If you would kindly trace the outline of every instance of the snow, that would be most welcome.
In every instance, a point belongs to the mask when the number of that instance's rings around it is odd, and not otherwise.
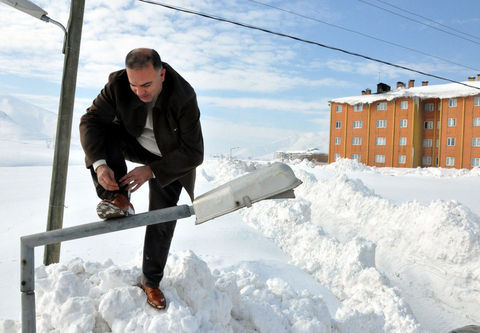
[[[465,97],[479,95],[480,93],[480,83],[477,81],[465,81],[460,83],[462,84],[456,83],[445,84],[439,85],[423,86],[408,88],[398,88],[385,93],[377,94],[372,94],[338,98],[333,99],[329,102],[340,103],[346,103],[352,105],[363,103],[364,104],[371,104],[378,101],[384,100],[391,101],[400,98],[417,97],[421,99],[426,99],[435,98],[444,99],[458,97]]]
[[[32,139],[53,139],[51,134],[55,133],[57,114],[28,103],[12,96],[0,93],[0,139],[23,139],[27,138]]]
[[[405,169],[367,167],[352,160],[342,159],[332,164],[319,166],[307,161],[294,161],[289,164],[303,183],[295,191],[297,198],[288,200],[268,200],[197,226],[193,217],[178,222],[162,286],[168,302],[167,310],[159,312],[149,306],[141,289],[136,286],[140,277],[143,228],[134,229],[63,243],[60,264],[42,266],[43,248],[35,249],[37,332],[367,332],[443,332],[470,324],[480,325],[480,209],[478,205],[479,171],[431,168]],[[2,173],[0,202],[4,229],[0,234],[1,292],[3,296],[0,305],[0,332],[20,332],[19,236],[45,231],[51,168],[30,162],[28,167],[0,167]],[[64,227],[96,221],[95,206],[97,201],[87,170],[81,165],[71,165],[68,174]],[[207,159],[197,172],[197,196],[243,174],[264,166],[270,162]],[[137,212],[147,211],[148,191],[142,187],[132,198]],[[181,203],[189,204],[186,194],[182,192]],[[46,156],[52,151],[44,148]]]

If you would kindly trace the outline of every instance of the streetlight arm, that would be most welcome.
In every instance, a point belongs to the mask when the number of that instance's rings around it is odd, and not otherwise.
[[[47,22],[50,22],[56,25],[62,29],[64,33],[64,37],[63,50],[63,54],[65,54],[67,46],[68,40],[68,34],[66,28],[59,22],[52,19],[45,15],[41,17],[41,19]],[[4,1],[2,0],[0,0],[0,1]]]
[[[48,13],[33,3],[27,0],[0,0],[2,2],[30,15],[38,19],[45,21],[49,22],[44,18],[42,18],[48,14]]]
[[[54,20],[47,16],[47,12],[33,3],[27,0],[0,0],[0,1],[15,8],[16,9],[28,14],[47,23],[50,22],[60,27],[64,32],[64,36],[63,53],[65,54],[68,39],[67,32],[66,28],[59,22]]]

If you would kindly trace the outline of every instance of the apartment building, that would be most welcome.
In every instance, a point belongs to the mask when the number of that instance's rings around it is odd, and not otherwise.
[[[382,167],[420,167],[471,168],[480,165],[480,74],[464,82],[467,86],[455,83],[439,85],[428,85],[428,81],[423,81],[421,86],[415,87],[414,80],[410,80],[407,85],[399,81],[395,90],[391,90],[389,85],[378,83],[376,94],[369,89],[362,91],[362,95],[334,99],[330,100],[331,114],[329,149],[329,164],[339,158],[355,159],[366,165]]]

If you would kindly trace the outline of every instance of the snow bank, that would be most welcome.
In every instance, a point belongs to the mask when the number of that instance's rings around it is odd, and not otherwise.
[[[101,263],[79,259],[36,269],[37,323],[40,332],[255,332],[327,332],[331,333],[384,332],[439,332],[470,324],[479,324],[480,236],[480,217],[458,201],[432,200],[423,203],[413,200],[393,201],[381,196],[354,175],[359,175],[384,179],[432,178],[436,182],[445,178],[459,180],[465,179],[474,184],[476,170],[384,169],[367,167],[350,160],[341,160],[321,167],[305,161],[291,163],[295,173],[304,183],[295,190],[297,198],[290,200],[266,200],[240,212],[249,229],[254,228],[263,241],[273,241],[289,258],[281,270],[264,261],[238,261],[229,265],[216,265],[220,257],[199,256],[192,251],[171,252],[161,286],[168,300],[167,310],[159,312],[149,306],[141,289],[137,287],[140,274],[140,255],[131,264],[115,265],[111,260]],[[265,162],[220,160],[207,162],[199,170],[198,181],[203,189],[209,189],[243,174],[265,166]],[[0,332],[20,332],[20,323],[4,319],[0,324]],[[292,265],[317,285],[312,288],[292,269]],[[216,251],[222,251],[222,242],[210,240]],[[239,238],[246,236],[238,229],[228,229]],[[229,250],[232,256],[239,250]]]
[[[402,294],[389,281],[393,278],[402,282],[394,284],[423,294],[427,285],[429,297],[446,305],[445,308],[461,317],[479,322],[480,292],[477,287],[480,279],[480,219],[467,208],[456,202],[431,201],[427,206],[414,201],[398,205],[376,195],[359,180],[349,178],[342,172],[349,171],[386,172],[382,169],[369,168],[350,160],[341,161],[318,169],[335,170],[338,176],[318,181],[315,176],[302,170],[297,170],[296,174],[305,183],[296,190],[298,199],[291,201],[261,203],[245,213],[246,221],[274,239],[291,257],[292,262],[308,271],[322,283],[330,288],[338,298],[344,299],[342,311],[359,311],[363,313],[374,313],[380,308],[385,318],[384,330],[391,332],[411,332],[420,329]],[[467,171],[447,170],[433,173],[428,169],[418,169],[419,174],[458,177]],[[328,236],[322,229],[328,229]],[[341,243],[334,238],[342,239]]]
[[[110,261],[102,264],[83,261],[77,258],[65,264],[42,266],[36,269],[37,316],[37,327],[39,332],[57,331],[62,332],[250,332],[331,332],[331,319],[327,308],[321,297],[312,295],[305,291],[297,292],[280,278],[272,278],[265,280],[246,266],[232,267],[225,271],[216,270],[212,273],[207,264],[190,251],[170,255],[166,269],[166,274],[161,286],[168,300],[168,308],[163,311],[157,311],[148,305],[142,290],[137,286],[141,268],[137,266],[116,266]],[[4,332],[17,332],[20,326],[12,321],[3,321],[0,328]]]

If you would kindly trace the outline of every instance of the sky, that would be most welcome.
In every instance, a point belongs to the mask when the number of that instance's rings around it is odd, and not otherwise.
[[[369,88],[375,92],[377,82],[384,82],[394,88],[397,81],[415,80],[415,85],[428,80],[430,85],[447,82],[312,44],[303,42],[138,1],[129,0],[99,1],[86,1],[78,73],[72,138],[78,140],[78,120],[105,84],[109,73],[122,68],[126,53],[135,47],[152,47],[159,52],[163,60],[171,65],[190,82],[197,92],[207,154],[254,154],[279,148],[302,149],[317,147],[324,152],[328,152],[329,114],[329,100],[340,97],[360,95],[362,90]],[[466,0],[456,1],[331,0],[319,1],[219,0],[179,0],[171,4],[367,56],[458,81],[464,81],[480,72],[478,53],[480,46],[480,3]],[[51,111],[57,112],[64,57],[62,53],[63,34],[58,26],[38,20],[0,2],[0,92],[14,96]],[[48,12],[49,17],[66,25],[69,17],[70,0],[38,0],[34,2]]]

